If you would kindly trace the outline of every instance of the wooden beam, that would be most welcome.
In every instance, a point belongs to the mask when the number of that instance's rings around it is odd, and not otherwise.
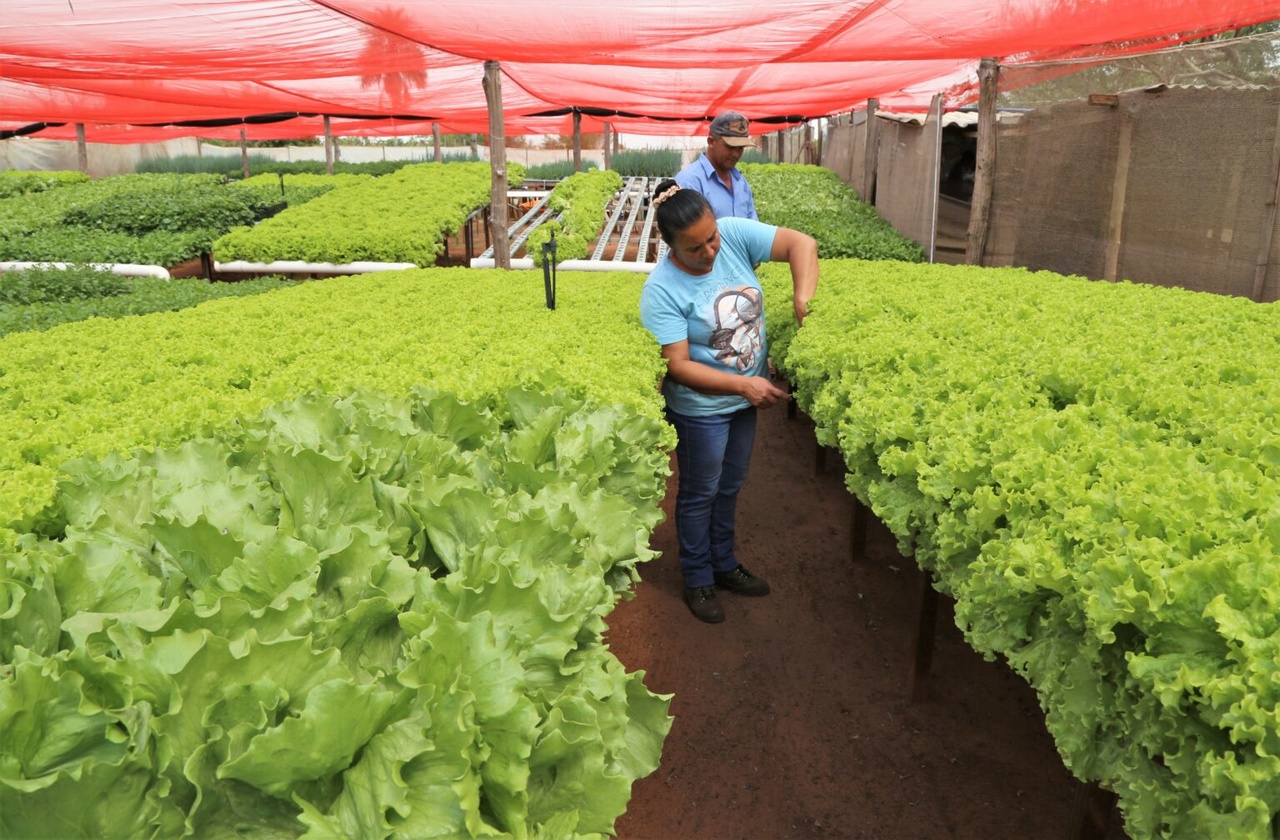
[[[878,154],[879,132],[875,117],[878,106],[878,100],[869,98],[866,111],[864,162],[863,192],[862,199],[869,204],[875,205],[876,176],[878,165]]]
[[[933,96],[928,114],[927,124],[934,133],[932,140],[933,162],[931,168],[932,176],[930,190],[931,199],[930,204],[928,258],[929,263],[935,263],[938,221],[941,166],[943,102],[943,93],[938,93]]]
[[[441,142],[441,131],[438,123],[432,122],[433,153],[433,159],[435,163],[443,163],[443,158]]]
[[[966,263],[972,265],[984,265],[984,255],[990,222],[990,213],[997,156],[997,106],[999,65],[996,58],[986,58],[981,61],[979,69],[979,111],[976,153],[976,168],[966,248]]]
[[[581,125],[581,112],[575,109],[573,113],[573,167],[575,173],[582,171],[582,148]]]
[[[503,119],[500,64],[496,61],[490,60],[484,62],[483,84],[489,111],[489,151],[492,179],[489,225],[494,252],[495,267],[506,269],[511,268],[508,239],[507,196],[507,172],[505,148],[505,131]]]
[[[869,508],[853,495],[852,500],[851,523],[851,560],[856,563],[862,561],[865,556],[866,534],[869,521]]]
[[[848,114],[849,120],[849,131],[848,140],[850,147],[850,151],[848,164],[847,183],[854,184],[856,176],[856,168],[857,164],[856,157],[853,153],[854,143],[854,138],[856,137],[857,125],[854,112],[850,111]]]
[[[1096,782],[1079,784],[1075,801],[1075,807],[1066,832],[1066,840],[1104,840],[1108,836],[1111,818],[1118,798],[1116,794],[1101,788]]]
[[[76,126],[78,170],[82,173],[88,175],[88,162],[87,145],[85,127],[83,123],[77,123]]]
[[[1104,270],[1104,279],[1114,282],[1118,279],[1118,269],[1120,252],[1123,241],[1123,219],[1127,201],[1126,196],[1132,152],[1132,138],[1134,117],[1130,109],[1122,109],[1120,113],[1120,130],[1116,165],[1112,190],[1112,200],[1108,223],[1107,246]]]
[[[1273,148],[1271,173],[1269,182],[1269,199],[1267,203],[1267,221],[1263,231],[1257,259],[1252,294],[1252,299],[1257,302],[1264,300],[1265,284],[1270,262],[1270,256],[1277,220],[1277,206],[1280,199],[1280,120],[1278,120]]]
[[[938,594],[932,585],[931,574],[923,569],[918,569],[919,596],[916,633],[908,688],[910,700],[916,703],[927,698],[928,694],[929,678],[936,634],[936,620],[938,608]]]
[[[328,114],[323,117],[324,143],[325,150],[326,172],[329,175],[334,175],[334,170],[333,141],[331,131],[330,118]]]

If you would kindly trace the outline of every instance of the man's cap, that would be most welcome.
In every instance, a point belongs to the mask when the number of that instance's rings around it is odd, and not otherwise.
[[[727,111],[716,116],[711,122],[709,135],[721,137],[727,145],[738,147],[754,147],[755,144],[749,133],[749,121],[744,115],[735,111]]]

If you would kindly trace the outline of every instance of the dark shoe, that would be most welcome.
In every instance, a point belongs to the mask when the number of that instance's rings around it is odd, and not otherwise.
[[[685,601],[695,617],[702,621],[709,623],[718,623],[723,621],[725,617],[722,605],[719,600],[714,586],[703,586],[701,587],[686,587],[684,594]]]
[[[718,572],[714,574],[715,586],[743,596],[763,596],[769,594],[770,588],[767,582],[753,575],[744,566],[740,565],[735,570],[723,573]]]

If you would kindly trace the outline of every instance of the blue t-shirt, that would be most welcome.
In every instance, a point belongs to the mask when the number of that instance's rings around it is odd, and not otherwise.
[[[721,248],[708,275],[690,275],[673,264],[669,252],[650,274],[643,287],[640,304],[641,321],[662,346],[688,339],[690,360],[742,376],[760,375],[767,370],[767,344],[762,290],[753,266],[769,259],[777,227],[739,218],[718,219]],[[728,413],[747,407],[750,403],[741,396],[703,394],[666,378],[662,389],[669,408],[683,415],[700,416]]]
[[[723,183],[704,152],[676,175],[674,180],[683,188],[694,189],[706,197],[717,219],[729,217],[746,218],[759,221],[751,188],[744,175],[735,167],[731,170],[730,179],[733,186],[732,193]]]

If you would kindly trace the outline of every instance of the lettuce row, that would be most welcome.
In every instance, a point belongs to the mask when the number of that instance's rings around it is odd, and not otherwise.
[[[925,259],[923,248],[897,231],[872,205],[864,201],[832,171],[822,166],[798,164],[770,164],[755,163],[738,165],[751,186],[760,220],[766,223],[801,230],[816,238],[821,259],[848,258],[921,262]]]
[[[124,277],[82,266],[64,270],[36,268],[0,274],[0,336],[22,331],[45,330],[62,324],[93,318],[113,318],[177,310],[214,299],[252,295],[287,287],[295,284],[278,277],[264,277],[230,283],[211,282],[197,277],[166,279],[143,277]],[[10,295],[26,302],[1,300]],[[93,291],[100,293],[92,298],[86,294]]]
[[[636,780],[655,769],[669,722],[667,698],[653,695],[602,644],[603,620],[646,558],[667,468],[659,419],[591,402],[545,381],[470,402],[424,387],[401,399],[361,390],[339,397],[309,393],[205,437],[166,448],[68,462],[47,515],[6,554],[0,592],[0,835],[29,837],[600,837],[611,832]]]
[[[248,223],[261,208],[252,192],[227,188],[218,176],[210,174],[134,174],[92,180],[70,179],[57,189],[0,198],[0,260],[157,264],[171,267],[206,252],[214,239],[239,224]]]
[[[88,175],[77,171],[43,171],[5,170],[0,172],[0,199],[21,195],[40,192],[75,183],[82,183],[90,180]]]
[[[542,224],[529,235],[525,248],[536,266],[542,266],[542,244],[549,241],[554,232],[556,239],[556,260],[561,261],[586,258],[604,226],[608,202],[622,186],[622,177],[614,170],[588,170],[573,174],[556,185],[548,199],[548,207],[559,214],[559,219]]]
[[[631,273],[566,275],[561,281],[557,310],[547,311],[539,272],[477,272],[465,269],[427,269],[308,282],[265,295],[215,301],[179,311],[115,320],[92,319],[38,333],[15,333],[0,339],[0,522],[28,527],[50,499],[59,465],[78,456],[161,446],[200,436],[313,389],[336,394],[356,387],[403,394],[417,384],[428,384],[466,398],[476,398],[555,373],[566,387],[600,402],[626,406],[639,414],[662,419],[662,404],[655,387],[664,367],[652,338],[638,322],[638,295],[644,278]],[[673,434],[666,428],[659,449],[673,446]]]
[[[252,226],[234,229],[213,243],[213,255],[220,261],[246,260],[256,262],[295,260],[341,264],[360,261],[410,262],[422,267],[431,266],[442,251],[445,236],[460,231],[470,212],[489,202],[492,175],[488,163],[427,163],[407,165],[394,173],[336,189]],[[510,179],[517,182],[524,177],[520,165],[511,165]]]
[[[791,379],[824,444],[840,446],[848,466],[847,486],[888,525],[941,589],[956,598],[957,621],[976,650],[1004,657],[1035,686],[1060,752],[1074,773],[1118,791],[1129,835],[1135,838],[1271,838],[1280,806],[1280,595],[1280,439],[1275,420],[1280,413],[1280,311],[1240,299],[1129,284],[1105,284],[1025,270],[828,261],[805,329],[797,332],[784,300],[791,294],[784,270],[768,267],[765,291],[782,317],[770,324],[775,362]]]
[[[230,182],[225,186],[231,191],[252,196],[255,206],[264,209],[271,208],[283,202],[291,207],[298,206],[335,189],[371,182],[376,177],[370,174],[338,173],[332,175],[303,173],[293,174],[266,172]]]

